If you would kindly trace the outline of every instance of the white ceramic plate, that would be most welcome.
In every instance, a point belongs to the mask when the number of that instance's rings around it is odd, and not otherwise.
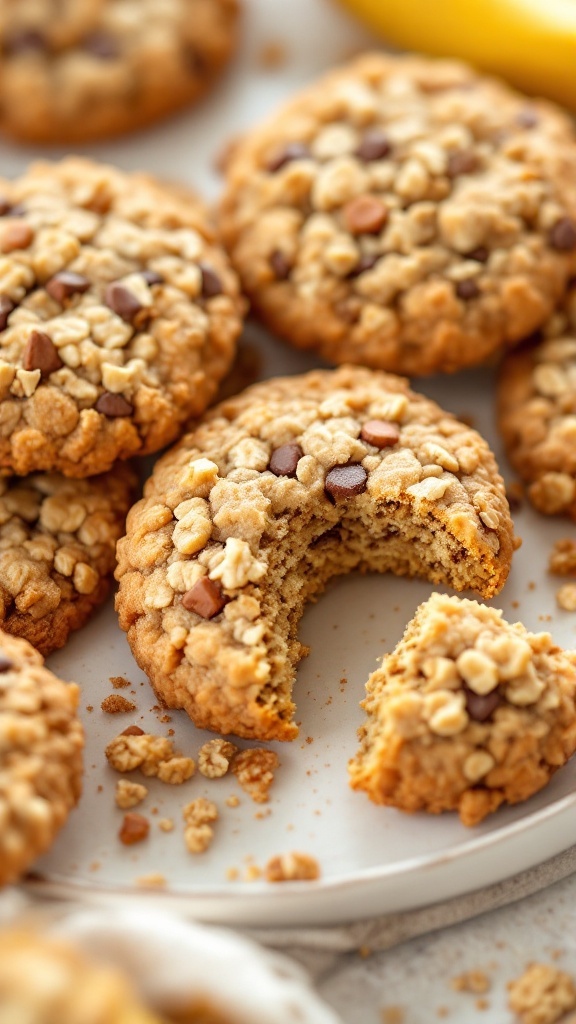
[[[88,900],[130,898],[142,877],[162,873],[167,884],[156,898],[199,918],[235,924],[271,925],[334,922],[425,905],[498,881],[558,853],[576,841],[576,763],[561,770],[546,790],[521,806],[501,810],[475,830],[466,830],[454,815],[410,816],[376,806],[348,789],[346,763],[355,750],[364,684],[378,657],[396,643],[417,606],[433,589],[424,582],[355,575],[334,582],[304,617],[300,635],[312,652],[300,666],[295,694],[302,737],[289,745],[274,745],[282,762],[267,806],[254,805],[231,777],[211,782],[198,775],[181,787],[170,787],[149,779],[150,794],[140,809],[152,823],[150,838],[139,846],[123,847],[116,838],[123,814],[114,805],[115,774],[107,767],[103,750],[109,740],[131,722],[164,736],[172,728],[177,746],[192,757],[210,734],[199,732],[183,713],[158,710],[150,686],[133,660],[110,603],[49,662],[54,672],[82,684],[82,712],[87,734],[85,793],[51,852],[38,865],[37,890]],[[273,108],[281,98],[325,67],[366,44],[369,38],[326,0],[247,0],[243,54],[217,92],[201,109],[140,136],[90,150],[95,156],[196,184],[207,196],[218,194],[213,161],[227,140]],[[532,630],[550,629],[560,645],[575,646],[576,616],[556,609],[555,594],[559,581],[546,575],[547,558],[554,539],[571,534],[570,524],[541,519],[526,507],[517,516],[517,529],[524,540],[503,593],[495,602],[511,620],[520,619]],[[508,472],[494,427],[491,374],[483,370],[415,385],[452,411],[470,416],[498,454],[505,476]],[[316,856],[323,874],[318,883],[273,885],[245,879],[247,870],[276,854],[299,850]],[[217,801],[221,814],[212,848],[202,856],[189,855],[184,845],[181,806],[201,794]],[[263,351],[263,376],[302,371],[316,364],[249,327],[247,337]],[[101,700],[112,692],[109,676],[127,676],[138,710],[133,715],[109,716],[100,711]],[[257,61],[264,45],[282,39],[287,64],[274,72],[264,72]],[[31,154],[5,145],[0,151],[4,173],[18,173]],[[168,835],[157,827],[160,818],[172,817],[176,827]],[[237,809],[226,805],[230,795],[241,797]],[[227,878],[230,868],[239,872],[235,882]]]

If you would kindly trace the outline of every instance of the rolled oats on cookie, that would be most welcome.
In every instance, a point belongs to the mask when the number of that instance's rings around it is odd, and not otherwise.
[[[530,634],[521,623],[507,624],[500,612],[476,602],[436,593],[418,609],[400,642],[368,680],[364,706],[369,717],[360,731],[361,747],[349,766],[351,786],[365,791],[375,803],[390,805],[409,812],[423,810],[433,813],[457,809],[464,825],[475,825],[502,804],[522,802],[542,788],[576,750],[576,656],[557,647],[548,633]]]
[[[271,329],[298,348],[314,349],[333,363],[352,362],[416,376],[477,365],[530,334],[550,316],[576,266],[576,145],[571,121],[553,105],[520,96],[501,82],[479,75],[461,63],[370,53],[323,77],[236,145],[227,167],[227,188],[220,208],[223,237],[254,309]]]
[[[21,474],[53,468],[75,478],[107,471],[115,460],[156,451],[177,437],[185,422],[205,410],[232,361],[244,306],[235,276],[198,201],[185,190],[158,182],[145,174],[131,174],[72,156],[59,163],[37,163],[15,181],[0,180],[0,470]]]
[[[9,632],[25,638],[45,656],[64,645],[71,631],[82,627],[109,593],[116,560],[116,543],[125,528],[125,520],[136,490],[136,478],[129,466],[123,466],[91,479],[71,480],[58,474],[34,474],[25,478],[0,476],[0,625]]]
[[[45,668],[40,654],[27,641],[0,633],[0,886],[15,881],[49,847],[81,795],[83,732],[76,714],[79,690],[75,684],[66,684]]]
[[[168,707],[184,707],[199,727],[263,740],[292,738],[297,734],[291,692],[295,668],[303,653],[296,630],[306,602],[321,593],[330,577],[357,569],[418,576],[460,589],[473,588],[486,598],[500,591],[509,571],[514,541],[504,486],[487,443],[473,430],[409,388],[403,379],[365,369],[347,367],[266,381],[213,408],[196,428],[158,462],[142,499],[129,513],[126,536],[118,545],[119,615],[135,657]]]
[[[19,140],[38,143],[79,142],[121,134],[149,124],[193,102],[212,85],[229,58],[236,44],[239,4],[234,0],[49,0],[0,0],[0,90],[3,100],[0,116],[0,131]]]

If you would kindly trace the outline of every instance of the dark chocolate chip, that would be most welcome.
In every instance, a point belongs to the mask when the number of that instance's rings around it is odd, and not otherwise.
[[[10,314],[16,307],[15,303],[6,295],[0,295],[0,331],[5,330],[8,324],[8,319]]]
[[[466,254],[466,258],[478,262],[485,263],[489,258],[490,252],[485,246],[480,246],[475,249],[471,251]]]
[[[95,410],[111,418],[116,418],[130,416],[133,411],[133,406],[120,394],[116,394],[105,391],[98,399],[95,405]]]
[[[277,476],[295,476],[298,463],[303,456],[303,452],[300,446],[296,443],[288,443],[276,449],[272,453],[269,464],[269,470]]]
[[[399,441],[400,433],[398,426],[394,423],[381,420],[370,420],[364,424],[361,430],[361,439],[367,443],[380,449],[394,445]]]
[[[537,126],[539,122],[539,118],[536,112],[531,107],[527,107],[518,113],[516,120],[519,126],[523,128],[530,129]]]
[[[23,352],[23,368],[28,371],[39,369],[43,378],[60,369],[64,365],[53,342],[49,336],[43,332],[34,330],[30,336]]]
[[[270,254],[269,262],[272,269],[277,280],[282,281],[287,279],[291,273],[292,265],[287,256],[280,250],[275,250]]]
[[[447,173],[448,177],[453,178],[458,176],[472,173],[478,169],[478,159],[474,153],[470,151],[460,151],[454,153],[449,157],[447,167]]]
[[[0,216],[5,216],[11,212],[13,208],[12,205],[6,197],[0,196]]]
[[[120,733],[120,735],[144,735],[144,730],[136,725],[129,726]]]
[[[268,161],[266,165],[268,171],[273,173],[279,170],[288,163],[300,159],[307,159],[310,155],[309,149],[304,143],[292,142],[279,149]]]
[[[380,257],[374,254],[363,254],[354,268],[348,275],[349,278],[354,278],[359,276],[363,273],[368,271],[374,267]]]
[[[334,498],[345,498],[362,493],[366,489],[367,479],[367,471],[359,464],[349,464],[334,467],[328,472],[325,482],[325,490]]]
[[[105,302],[112,310],[126,322],[133,323],[136,317],[144,308],[138,298],[123,285],[118,282],[113,282],[106,287],[105,296]]]
[[[6,38],[4,42],[4,50],[10,56],[21,54],[27,52],[46,52],[48,49],[48,43],[46,37],[38,30],[30,28],[12,32]]]
[[[490,718],[495,709],[501,702],[501,697],[498,688],[484,695],[479,695],[466,686],[464,688],[466,703],[466,709],[471,719],[478,722],[483,722]]]
[[[90,286],[90,280],[84,276],[71,271],[64,270],[53,276],[46,284],[46,290],[51,297],[60,304],[75,294],[81,294],[87,291]]]
[[[552,248],[559,251],[573,251],[576,247],[576,223],[569,217],[566,216],[561,218],[554,224],[549,233],[549,243]]]
[[[382,159],[389,155],[391,151],[391,143],[385,133],[377,129],[373,129],[366,133],[356,151],[356,156],[360,159],[366,162],[370,162]]]
[[[118,40],[108,33],[101,31],[96,31],[84,37],[82,44],[82,48],[91,55],[103,60],[112,60],[117,59],[120,55],[120,49]]]
[[[468,278],[460,281],[456,284],[456,293],[459,298],[463,300],[469,300],[476,297],[480,294],[480,290],[476,281],[472,278]]]
[[[226,599],[217,583],[204,576],[199,579],[190,590],[185,593],[182,598],[182,604],[186,610],[194,612],[203,618],[210,619],[219,613],[226,603]]]
[[[203,298],[207,299],[221,294],[223,290],[223,286],[220,278],[214,270],[207,264],[203,263],[199,263],[199,268],[201,272],[201,293]]]
[[[206,58],[197,48],[191,45],[184,46],[184,62],[187,68],[193,75],[204,76],[208,69]]]
[[[310,547],[313,548],[325,541],[329,541],[334,540],[341,541],[342,538],[341,533],[338,527],[332,527],[310,542]]]
[[[148,285],[151,286],[160,284],[164,283],[165,279],[161,274],[153,270],[144,270],[141,275]]]
[[[4,673],[11,670],[14,666],[14,662],[7,656],[4,653],[0,652],[0,673]]]

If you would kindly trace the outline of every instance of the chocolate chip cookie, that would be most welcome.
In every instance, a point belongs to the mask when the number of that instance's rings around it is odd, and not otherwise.
[[[225,240],[256,312],[272,330],[299,348],[316,349],[333,364],[347,361],[414,375],[471,367],[527,336],[549,317],[576,265],[576,149],[573,130],[565,115],[550,105],[522,97],[504,85],[453,62],[371,54],[323,78],[235,146],[229,163],[220,219]]]
[[[482,437],[427,399],[410,391],[404,379],[361,368],[345,367],[263,382],[211,409],[199,426],[158,462],[141,501],[128,514],[127,535],[118,543],[119,615],[135,656],[166,705],[185,708],[199,727],[261,739],[291,739],[297,734],[291,692],[295,666],[303,653],[296,631],[305,603],[320,593],[332,576],[359,569],[422,577],[460,589],[473,588],[486,598],[500,591],[508,574],[514,543],[508,506],[493,455]]]
[[[501,365],[497,386],[498,408],[498,421],[509,459],[523,481],[528,484],[527,493],[534,506],[546,515],[564,514],[576,519],[576,290],[572,289],[563,306],[549,321],[539,337],[530,344],[508,355]]]
[[[365,703],[369,718],[361,731],[361,748],[349,767],[352,788],[365,790],[373,801],[409,811],[425,810],[432,813],[457,809],[464,825],[475,825],[503,803],[521,802],[545,786],[556,770],[564,764],[576,749],[576,660],[574,653],[561,650],[547,633],[530,634],[520,623],[508,624],[499,611],[471,601],[434,593],[418,610],[399,644],[368,681]]]
[[[197,201],[183,189],[162,185],[143,174],[130,174],[75,157],[56,164],[38,163],[15,182],[0,180],[0,470],[21,474],[54,469],[79,478],[108,470],[116,459],[155,451],[176,438],[186,420],[203,412],[232,361],[243,308],[236,279]]]
[[[237,38],[238,0],[47,0],[0,0],[0,130],[21,141],[41,143],[80,142],[120,134],[146,125],[196,100],[216,79],[232,53]]]
[[[0,885],[14,881],[49,846],[80,796],[81,788],[83,733],[76,715],[79,690],[76,685],[64,683],[45,668],[40,654],[26,641],[0,632],[0,821]]]
[[[127,466],[121,466],[106,474],[85,480],[71,480],[58,474],[37,474],[24,478],[0,478],[0,624],[10,633],[24,637],[45,656],[64,645],[71,631],[80,628],[108,595],[115,563],[115,544],[124,531],[126,516],[136,490],[136,474]]]

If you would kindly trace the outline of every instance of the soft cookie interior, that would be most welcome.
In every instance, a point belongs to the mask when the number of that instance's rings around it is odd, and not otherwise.
[[[200,426],[158,464],[143,500],[131,511],[125,539],[119,544],[119,616],[137,659],[168,706],[184,707],[199,726],[265,739],[290,739],[296,735],[291,694],[295,667],[303,652],[296,632],[305,604],[317,596],[331,577],[356,569],[418,576],[462,590],[470,587],[487,597],[499,591],[507,576],[513,545],[512,528],[503,488],[492,454],[478,434],[408,388],[402,379],[365,370],[347,368],[266,382],[217,407]]]

